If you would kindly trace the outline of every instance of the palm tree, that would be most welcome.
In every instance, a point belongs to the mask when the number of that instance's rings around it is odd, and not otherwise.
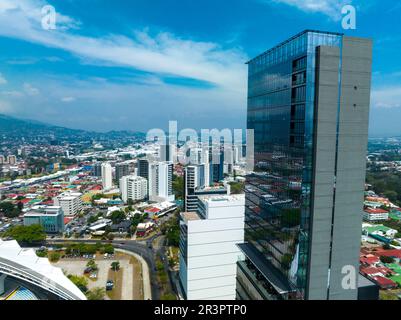
[[[120,263],[116,261],[114,262],[112,262],[111,265],[111,269],[114,271],[118,271],[120,268]]]

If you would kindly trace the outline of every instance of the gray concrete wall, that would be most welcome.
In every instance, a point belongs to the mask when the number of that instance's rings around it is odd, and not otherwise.
[[[342,272],[344,266],[353,266],[358,277],[361,234],[363,197],[366,169],[366,157],[368,134],[370,98],[372,53],[372,42],[368,39],[345,37],[343,39],[340,109],[339,122],[336,187],[332,247],[329,300],[357,300],[357,276],[355,289],[343,289],[342,282],[345,276]]]
[[[311,227],[310,238],[309,273],[307,288],[307,299],[316,300],[327,299],[328,287],[328,273],[330,261],[330,250],[333,208],[336,142],[337,130],[337,119],[339,95],[339,81],[340,49],[337,47],[322,46],[317,48],[316,61],[316,84],[315,107],[315,119],[314,130],[315,134],[314,145],[314,164],[312,197],[311,202],[312,206]]]

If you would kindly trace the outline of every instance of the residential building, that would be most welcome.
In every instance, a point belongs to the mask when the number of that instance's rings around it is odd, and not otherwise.
[[[25,226],[36,225],[41,225],[46,233],[54,234],[59,233],[64,233],[64,214],[62,208],[59,206],[49,206],[43,209],[32,211],[25,213],[23,218]]]
[[[363,219],[368,222],[371,222],[384,221],[389,219],[389,212],[383,209],[377,208],[365,208],[363,214]]]
[[[175,198],[173,192],[172,185],[174,165],[173,162],[166,161],[164,162],[156,162],[150,161],[146,159],[142,159],[138,161],[138,175],[148,180],[148,194],[149,200],[158,202],[161,201],[174,201]]]
[[[17,161],[17,159],[15,155],[10,155],[7,157],[7,161],[9,165],[15,165]]]
[[[113,186],[112,171],[112,167],[110,163],[103,163],[101,167],[102,185],[104,190],[110,190]]]
[[[350,288],[342,286],[344,266],[352,266],[355,271],[359,269],[360,230],[362,223],[361,213],[364,194],[371,80],[372,42],[367,39],[350,37],[337,33],[306,30],[258,56],[248,62],[248,111],[247,128],[254,131],[254,170],[246,178],[246,209],[245,244],[239,246],[247,259],[238,263],[237,299],[263,299],[354,300],[358,298],[358,284]]]
[[[142,177],[136,176],[123,176],[120,181],[120,190],[122,195],[122,199],[126,204],[130,200],[135,201],[145,200],[148,196],[148,184],[146,179]]]
[[[158,179],[158,186],[159,184],[157,197],[160,199],[164,199],[166,201],[174,201],[175,197],[173,191],[172,185],[173,177],[173,172],[174,166],[172,162],[161,162],[157,164],[159,168],[158,171],[159,174]]]
[[[53,198],[54,204],[55,206],[59,206],[61,207],[63,211],[65,216],[74,216],[79,213],[82,209],[83,204],[82,203],[82,194],[77,192],[65,192]]]
[[[181,214],[180,227],[180,263],[179,280],[181,293],[186,300],[235,300],[236,294],[236,264],[238,259],[242,260],[242,255],[237,245],[244,241],[244,210],[245,198],[243,194],[233,196],[208,196],[200,197],[198,212],[185,212]]]

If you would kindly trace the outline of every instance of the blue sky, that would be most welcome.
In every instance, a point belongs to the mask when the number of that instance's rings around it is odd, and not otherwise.
[[[204,128],[244,128],[246,121],[246,60],[305,29],[315,29],[343,32],[348,35],[372,37],[374,41],[374,56],[370,135],[401,134],[401,25],[398,20],[401,15],[401,3],[393,0],[213,0],[112,0],[0,0],[0,113],[42,121],[63,126],[101,131],[126,129],[144,131],[155,127],[166,128],[169,120],[178,120],[179,127]],[[357,9],[357,29],[344,31],[341,27],[341,6],[352,3]],[[57,30],[43,30],[41,26],[41,8],[47,4],[53,5],[57,12]]]

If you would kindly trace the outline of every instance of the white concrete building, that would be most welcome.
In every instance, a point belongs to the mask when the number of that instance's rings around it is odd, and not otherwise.
[[[180,245],[180,285],[183,296],[188,300],[235,300],[236,294],[236,264],[238,260],[244,258],[236,244],[244,243],[244,217],[245,199],[244,195],[222,196],[204,196],[200,197],[198,212],[181,213],[180,226],[181,230]]]
[[[122,195],[122,199],[126,204],[130,198],[132,201],[138,201],[146,199],[148,195],[148,184],[146,179],[142,177],[136,176],[130,175],[132,176],[125,176],[120,179],[120,190]]]
[[[101,169],[102,185],[104,190],[108,190],[112,188],[113,186],[112,167],[110,163],[103,163],[101,167]]]
[[[160,162],[159,165],[159,172],[158,185],[159,183],[158,197],[165,200],[166,201],[174,201],[175,197],[173,191],[172,184],[173,176],[173,172],[174,166],[172,162]]]
[[[54,204],[54,206],[60,206],[64,212],[64,216],[73,216],[77,214],[81,211],[83,206],[81,196],[82,198],[82,193],[76,192],[65,192],[53,198]]]
[[[363,213],[363,219],[368,222],[385,221],[389,219],[389,212],[383,209],[379,208],[366,208]]]

